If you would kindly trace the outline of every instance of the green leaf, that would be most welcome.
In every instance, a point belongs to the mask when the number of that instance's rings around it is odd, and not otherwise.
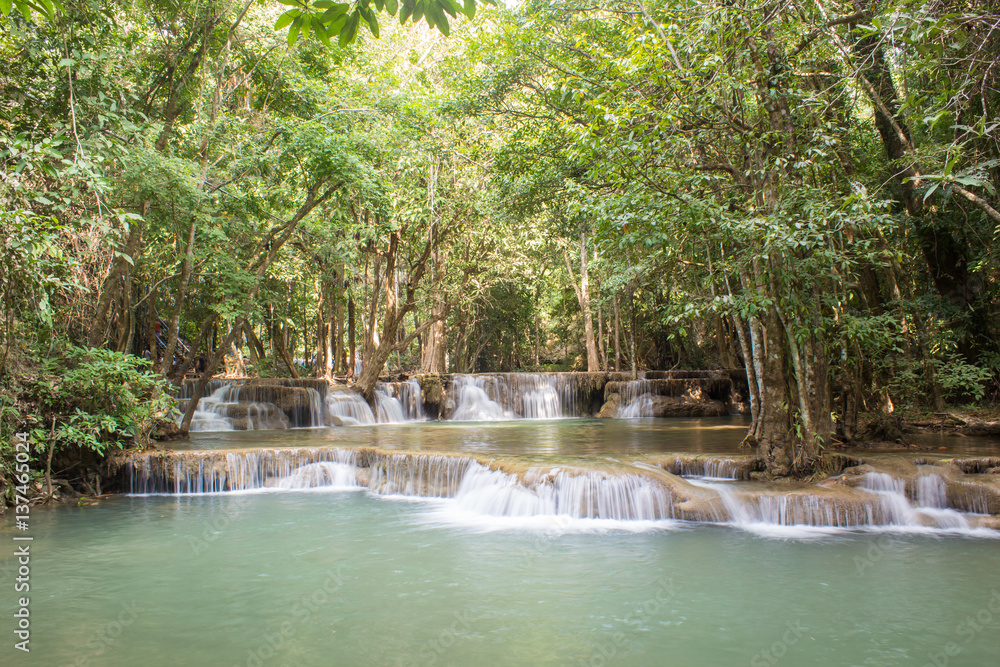
[[[280,15],[274,26],[274,30],[280,30],[291,24],[294,19],[301,13],[296,9],[294,10],[289,10]]]
[[[968,186],[973,187],[980,187],[985,183],[980,179],[966,176],[964,177],[957,177],[953,180],[959,184]]]
[[[385,5],[385,11],[391,15],[395,15],[398,10],[398,0],[386,0]]]
[[[405,24],[406,20],[411,16],[414,9],[414,4],[411,2],[404,2],[403,6],[399,13],[399,21],[401,25]]]
[[[316,35],[327,48],[331,47],[330,37],[325,26],[319,22],[314,22],[313,29]]]
[[[337,3],[326,10],[320,18],[320,21],[325,24],[329,24],[339,17],[346,14],[349,7],[348,3]]]
[[[356,9],[347,20],[341,32],[340,33],[338,42],[341,47],[344,47],[353,42],[356,36],[359,22],[361,17]]]
[[[450,33],[450,26],[443,10],[440,4],[436,0],[431,0],[428,6],[426,20],[432,27],[436,26],[447,37]],[[433,24],[431,20],[433,17]]]
[[[944,172],[945,177],[949,176],[951,172],[958,160],[958,155],[949,160],[945,167]]]
[[[923,199],[924,203],[936,190],[939,187],[940,183],[936,183],[931,186],[925,194]]]
[[[473,19],[475,15],[476,9],[476,5],[475,0],[464,0],[464,13],[469,19]]]
[[[61,68],[62,67],[74,67],[77,63],[77,61],[71,58],[64,58],[59,61],[57,66]]]
[[[369,10],[360,10],[372,33],[377,39],[379,36],[379,25],[375,14]]]

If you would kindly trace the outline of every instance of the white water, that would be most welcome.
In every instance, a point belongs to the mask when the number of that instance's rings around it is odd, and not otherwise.
[[[236,430],[236,423],[243,427],[241,430],[282,429],[291,428],[291,422],[284,413],[273,403],[254,401],[242,401],[238,386],[227,384],[217,388],[208,396],[202,398],[193,416],[190,431],[229,431]],[[318,392],[309,388],[311,394],[310,398],[315,398],[311,415],[323,415]],[[178,417],[178,424],[182,420],[183,414]]]
[[[924,475],[917,479],[917,506],[912,505],[907,495],[905,481],[894,478],[887,473],[871,472],[865,475],[863,488],[879,496],[882,502],[882,507],[890,523],[895,525],[911,527],[929,527],[963,529],[969,529],[968,519],[960,512],[948,508],[943,479],[935,474]]]
[[[616,415],[621,418],[644,418],[653,416],[653,409],[652,386],[651,382],[645,379],[637,379],[627,383],[621,396],[621,404]]]
[[[411,379],[405,382],[380,383],[379,387],[400,403],[403,421],[409,422],[426,420],[426,416],[424,412],[422,392],[419,382],[415,379]]]
[[[455,421],[492,421],[516,419],[560,419],[577,415],[577,403],[580,392],[576,377],[572,374],[550,374],[504,373],[473,376],[469,375],[455,375],[452,387],[452,395],[457,407],[451,419]]]
[[[363,424],[376,424],[376,418],[370,407],[360,394],[343,391],[329,391],[326,398],[327,415],[339,417],[346,425]]]
[[[367,453],[361,461],[356,450],[317,447],[309,449],[189,453],[169,461],[155,455],[132,458],[124,470],[131,493],[195,494],[276,489],[364,489],[377,496],[440,500],[431,513],[434,521],[485,529],[516,526],[563,527],[580,520],[600,520],[602,528],[651,529],[677,518],[671,487],[645,475],[556,468],[532,468],[520,477],[487,467],[466,456]],[[906,483],[886,473],[869,473],[855,496],[843,496],[820,488],[778,492],[744,491],[740,484],[691,479],[691,484],[716,491],[721,502],[718,510],[710,509],[704,520],[721,522],[757,534],[785,537],[808,537],[857,528],[917,531],[938,531],[996,537],[995,531],[972,529],[967,515],[950,508],[913,506],[906,496]]]
[[[404,414],[401,402],[386,391],[384,385],[380,385],[380,388],[376,389],[375,394],[375,399],[377,411],[377,419],[378,423],[404,423],[409,421]]]
[[[209,395],[201,399],[193,416],[190,431],[266,430],[316,427],[325,425],[324,404],[320,394],[315,388],[290,385],[262,385],[237,382],[213,382],[214,388]],[[301,399],[304,394],[308,399],[308,405],[302,405]],[[280,407],[270,400],[278,400],[285,408]],[[177,415],[178,424],[184,415]],[[282,392],[286,393],[285,397],[279,397]]]
[[[461,375],[454,377],[453,392],[457,394],[457,407],[451,418],[454,421],[495,421],[513,418],[509,413],[505,412],[499,403],[491,399],[485,390],[485,384],[489,378]]]
[[[360,488],[357,479],[357,472],[355,466],[349,463],[325,461],[303,465],[278,481],[275,488],[286,489],[307,489],[321,487],[332,489],[355,489]]]

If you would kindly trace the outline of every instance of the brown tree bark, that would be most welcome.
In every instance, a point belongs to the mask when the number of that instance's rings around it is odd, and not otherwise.
[[[167,340],[162,362],[157,369],[160,374],[166,376],[173,364],[174,353],[179,337],[179,329],[182,310],[192,271],[195,240],[197,225],[196,219],[192,219],[189,231],[188,239],[184,257],[182,261],[181,276],[174,303],[174,307],[167,333]]]
[[[587,361],[587,368],[589,372],[596,372],[600,370],[600,364],[596,344],[591,307],[591,303],[587,254],[587,236],[586,231],[581,231],[580,238],[580,280],[578,284],[570,262],[568,253],[564,251],[564,257],[568,273],[579,303],[583,318],[585,337],[585,346]]]

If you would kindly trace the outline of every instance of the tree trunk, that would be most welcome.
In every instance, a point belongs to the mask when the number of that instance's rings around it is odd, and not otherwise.
[[[620,372],[621,368],[621,346],[620,342],[621,326],[618,298],[617,293],[613,299],[614,321],[614,345],[615,349],[614,368],[615,372]]]
[[[567,270],[581,309],[584,325],[587,368],[589,372],[596,372],[600,370],[600,366],[596,344],[591,310],[588,266],[586,242],[587,238],[585,230],[580,233],[580,282],[578,286],[570,261],[568,253],[563,252]]]
[[[256,281],[245,299],[240,312],[245,314],[239,316],[228,336],[209,359],[204,372],[196,385],[180,428],[181,434],[187,434],[197,406],[204,393],[208,383],[229,347],[242,329],[262,283],[262,279],[278,254],[279,250],[292,235],[300,221],[304,218],[318,205],[324,201],[338,189],[336,185],[328,188],[320,195],[318,195],[326,180],[317,183],[309,190],[305,201],[293,217],[283,226],[273,230],[263,242],[262,249],[266,247],[268,251],[256,268]]]
[[[349,367],[347,370],[347,377],[350,378],[355,376],[357,358],[356,355],[356,336],[355,305],[352,293],[348,295],[348,328],[349,350],[350,354],[349,363]]]
[[[129,234],[124,250],[116,256],[112,263],[112,267],[103,285],[91,328],[88,342],[91,347],[99,347],[106,339],[108,324],[107,319],[111,304],[117,295],[123,277],[131,271],[142,238],[142,228],[139,221],[133,221],[130,227]],[[147,214],[147,206],[143,205],[143,215]]]
[[[173,365],[173,358],[179,336],[179,328],[183,304],[193,268],[193,258],[197,224],[196,220],[192,219],[184,258],[182,262],[181,279],[175,299],[173,313],[169,324],[167,341],[163,356],[163,361],[158,370],[162,375],[166,376]]]
[[[433,273],[432,277],[434,285],[431,292],[432,306],[431,316],[434,320],[430,325],[425,344],[421,352],[421,371],[428,373],[443,373],[447,371],[445,361],[447,349],[446,326],[447,313],[449,305],[445,297],[444,284],[446,276],[446,253],[442,251],[434,252],[433,263]]]

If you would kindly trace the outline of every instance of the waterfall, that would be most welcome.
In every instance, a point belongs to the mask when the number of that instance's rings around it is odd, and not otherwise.
[[[895,525],[917,527],[926,526],[944,528],[969,529],[969,522],[963,514],[953,509],[948,509],[943,479],[937,474],[924,475],[917,479],[916,485],[917,505],[913,506],[907,496],[905,481],[894,478],[886,473],[870,472],[865,474],[862,488],[879,496],[888,523]]]
[[[740,529],[767,535],[797,537],[828,533],[832,530],[876,526],[908,530],[995,533],[971,526],[991,525],[954,509],[913,504],[906,496],[908,483],[887,473],[867,472],[860,480],[862,486],[802,486],[783,491],[740,482],[712,482],[700,479],[683,480],[657,467],[636,462],[633,469],[608,471],[573,468],[529,468],[518,474],[496,469],[468,456],[384,452],[371,449],[328,448],[314,448],[140,453],[114,458],[110,467],[130,494],[190,494],[309,490],[364,490],[375,496],[436,499],[428,517],[467,526],[510,525],[513,520],[538,519],[548,526],[553,518],[623,522],[673,521],[723,522]],[[916,495],[942,500],[937,491],[920,490],[920,477],[911,485]],[[938,475],[928,474],[923,484],[939,490]]]
[[[578,416],[581,392],[577,375],[570,373],[536,374],[525,373],[500,373],[483,375],[456,375],[452,385],[452,396],[457,408],[451,419],[455,421],[492,421],[514,419],[556,419]]]
[[[287,476],[281,478],[274,487],[282,489],[297,489],[322,488],[345,489],[360,488],[357,479],[356,469],[353,463],[322,461],[304,465],[294,470]]]
[[[361,395],[353,392],[345,391],[332,391],[327,394],[326,401],[327,412],[329,416],[338,418],[343,425],[370,424],[376,423],[376,418],[370,407]],[[336,420],[330,419],[330,425],[335,424]]]
[[[322,462],[331,462],[348,465],[353,469],[357,458],[355,450],[334,448],[299,448],[295,449],[266,449],[225,452],[218,451],[196,452],[147,453],[131,456],[118,463],[126,491],[133,494],[198,494],[256,490],[272,486],[279,480],[291,477],[295,471],[307,465]]]
[[[379,387],[387,394],[399,402],[402,416],[398,421],[423,421],[427,418],[424,412],[422,391],[419,382],[415,379],[411,379],[405,382],[394,382],[380,383]]]
[[[380,383],[375,390],[375,400],[376,408],[374,412],[360,394],[348,391],[331,391],[326,397],[326,407],[330,425],[344,425],[402,423],[410,421],[405,414],[401,402],[389,393],[389,387]]]
[[[453,385],[453,392],[457,394],[457,407],[451,419],[455,421],[497,421],[511,418],[504,410],[499,403],[491,399],[485,388],[490,378],[482,376],[476,377],[465,375],[460,375],[455,377]]]
[[[872,504],[850,499],[827,497],[820,491],[782,493],[773,495],[764,493],[742,494],[736,489],[738,485],[691,480],[692,484],[716,490],[729,516],[729,524],[756,532],[768,532],[765,527],[787,527],[792,526],[846,528],[865,526],[881,523]]]
[[[627,382],[621,396],[621,404],[617,413],[618,418],[634,418],[653,417],[652,381],[643,378]]]
[[[652,482],[646,477],[632,474],[612,475],[599,472],[572,474],[558,470],[526,476],[527,485],[513,475],[475,465],[464,477],[454,499],[456,506],[466,512],[498,517],[562,516],[572,518],[603,519],[622,521],[660,520],[673,517],[672,500],[667,489]]]
[[[207,387],[209,394],[201,399],[194,414],[190,431],[215,431],[305,428],[323,426],[325,422],[324,403],[320,388],[325,394],[327,385],[321,380],[266,380],[249,381],[211,381]],[[181,400],[190,400],[191,385],[185,383],[180,394]],[[178,424],[183,416],[178,415]]]
[[[664,468],[674,474],[683,476],[707,478],[711,480],[723,479],[728,480],[748,479],[757,461],[754,457],[742,457],[687,455],[675,455],[672,459],[664,463]]]
[[[931,473],[922,475],[916,479],[916,496],[917,504],[922,507],[937,508],[948,508],[946,485],[944,479],[938,474]]]
[[[495,517],[565,516],[570,518],[633,521],[670,519],[673,515],[670,491],[646,477],[634,474],[611,474],[597,471],[531,470],[521,479],[512,474],[491,469],[469,457],[426,454],[364,453],[340,448],[306,448],[298,449],[268,449],[233,452],[175,452],[169,457],[148,454],[131,456],[121,463],[124,480],[130,494],[198,494],[272,489],[295,490],[325,488],[331,490],[364,488],[376,495],[448,499],[451,510]]]
[[[397,454],[382,454],[374,457],[369,466],[370,474],[368,487],[372,492],[382,495],[398,495],[419,497],[442,498],[453,496],[470,466],[480,466],[470,457],[421,454],[417,455]]]
[[[378,423],[403,423],[407,421],[404,415],[401,402],[391,395],[386,391],[384,385],[379,385],[375,392],[375,398]]]

